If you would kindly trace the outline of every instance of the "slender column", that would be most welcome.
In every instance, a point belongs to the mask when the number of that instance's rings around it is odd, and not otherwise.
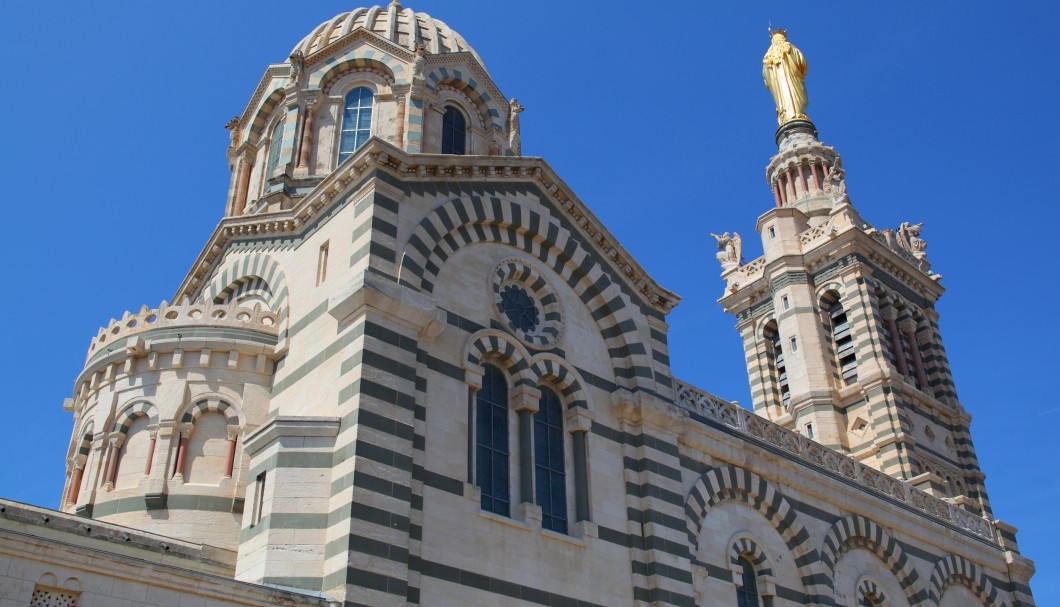
[[[187,433],[182,433],[179,442],[176,463],[174,472],[174,476],[179,475],[184,476],[185,471],[186,457],[189,441],[189,437]]]
[[[822,186],[819,173],[820,165],[816,164],[811,164],[810,168],[813,178],[815,189],[817,193],[822,192]]]
[[[248,151],[241,157],[237,175],[237,185],[233,207],[234,215],[241,215],[246,207],[250,176],[250,169],[252,162],[251,153]]]
[[[104,482],[113,485],[115,483],[118,463],[119,449],[118,440],[112,437],[108,451],[108,462]]]
[[[590,521],[588,493],[587,463],[586,431],[577,431],[572,434],[575,494],[575,521]]]
[[[302,127],[301,139],[300,139],[298,160],[296,168],[301,169],[308,168],[310,160],[314,127],[315,108],[315,104],[307,103],[304,109],[304,117]]]
[[[80,488],[83,479],[84,471],[84,463],[79,464],[75,464],[75,466],[68,499],[68,505],[76,505],[79,496]]]
[[[234,463],[236,448],[236,440],[234,437],[228,439],[227,451],[225,465],[225,477],[231,478],[233,474]]]
[[[909,342],[912,355],[920,388],[926,391],[928,390],[928,382],[926,372],[915,331],[911,331],[906,334]]]
[[[788,196],[787,185],[786,173],[781,172],[778,178],[778,182],[780,189],[783,204],[788,204],[789,200]]]
[[[152,434],[149,444],[148,449],[148,453],[145,465],[144,472],[144,476],[149,476],[152,468],[154,456],[156,445],[156,436]]]
[[[519,445],[520,451],[519,455],[520,477],[520,501],[525,502],[533,502],[533,439],[532,432],[533,424],[532,411],[528,409],[523,409],[518,412]]]
[[[901,343],[899,331],[895,317],[892,315],[887,318],[888,327],[895,359],[900,373],[904,376],[909,376],[909,371],[905,357],[904,350]]]
[[[782,206],[782,199],[780,191],[779,181],[773,183],[773,192],[775,196],[775,201],[778,208]]]
[[[804,194],[808,193],[808,181],[805,176],[804,170],[804,166],[801,162],[798,165],[798,185],[802,190]]]

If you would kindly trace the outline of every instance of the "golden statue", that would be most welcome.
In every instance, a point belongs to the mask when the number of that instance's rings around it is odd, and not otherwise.
[[[807,64],[801,52],[787,40],[785,29],[770,30],[771,44],[763,59],[763,76],[766,88],[770,91],[776,104],[778,124],[782,125],[796,119],[809,120],[804,112],[809,103],[804,83],[807,72]]]

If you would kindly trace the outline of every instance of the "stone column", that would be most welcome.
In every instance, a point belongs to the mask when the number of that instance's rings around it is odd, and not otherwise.
[[[237,435],[238,431],[229,433],[225,464],[225,469],[224,478],[232,478],[237,444]]]
[[[315,110],[315,99],[308,99],[303,110],[304,116],[302,122],[301,136],[299,146],[298,159],[296,167],[296,171],[303,170],[308,172],[311,155],[314,134]]]
[[[153,463],[157,437],[157,432],[150,432],[150,439],[148,449],[148,453],[145,464],[144,473],[145,477],[150,475]]]
[[[534,468],[533,453],[534,449],[533,436],[533,415],[538,412],[541,395],[539,390],[527,387],[515,389],[510,395],[510,400],[518,417],[518,445],[519,453],[518,463],[520,476],[519,483],[519,503],[534,503]]]
[[[176,460],[173,477],[179,477],[183,480],[185,475],[185,471],[187,452],[192,429],[191,424],[187,424],[182,430],[180,435]]]
[[[566,424],[572,436],[572,455],[574,474],[575,508],[574,522],[591,521],[589,493],[589,484],[587,474],[588,446],[588,436],[592,423],[591,414],[584,408],[568,410]]]
[[[73,473],[70,488],[68,493],[67,504],[70,506],[75,506],[80,492],[80,487],[83,479],[85,462],[87,458],[79,455],[75,457],[71,464],[73,468]]]
[[[104,482],[106,490],[112,490],[115,484],[121,445],[123,441],[124,434],[116,433],[109,438],[108,459]]]
[[[241,215],[246,208],[251,168],[254,158],[252,150],[248,147],[244,152],[240,159],[237,174],[237,184],[235,196],[233,203],[233,215]]]
[[[905,333],[909,342],[918,381],[920,389],[927,391],[929,387],[925,368],[921,354],[915,328]]]
[[[896,318],[897,312],[892,308],[888,313],[886,319],[894,356],[899,372],[904,376],[909,376],[909,371],[901,341],[899,330]]]

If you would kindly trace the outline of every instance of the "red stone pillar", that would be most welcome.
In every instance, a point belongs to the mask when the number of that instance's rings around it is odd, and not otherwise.
[[[904,376],[909,376],[909,371],[905,356],[904,350],[902,346],[898,326],[895,318],[892,316],[887,319],[888,327],[897,364],[900,373]]]
[[[781,194],[780,189],[779,181],[773,183],[773,190],[775,197],[776,206],[779,207],[783,206]]]
[[[108,462],[104,482],[113,485],[116,481],[116,475],[117,471],[119,454],[120,453],[116,439],[112,439],[108,451]]]
[[[808,193],[808,181],[805,176],[804,170],[804,166],[801,162],[798,166],[798,184],[801,188],[804,194]],[[798,191],[796,191],[796,198],[798,195]]]
[[[815,164],[810,166],[811,171],[816,191],[820,192],[823,190],[819,172],[818,171],[819,166]]]
[[[75,467],[72,480],[68,500],[69,505],[76,505],[79,495],[80,487],[82,483],[84,472],[84,468],[83,465]]]
[[[177,458],[174,472],[174,476],[178,474],[183,476],[185,471],[186,455],[189,442],[189,437],[186,433],[182,433],[178,446]]]

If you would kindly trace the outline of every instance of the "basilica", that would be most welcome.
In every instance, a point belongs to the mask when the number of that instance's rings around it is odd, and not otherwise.
[[[764,255],[745,261],[739,233],[715,234],[724,289],[717,314],[732,314],[743,344],[754,409],[745,409],[671,375],[667,316],[681,298],[654,281],[544,159],[521,155],[520,103],[500,92],[474,48],[446,23],[392,0],[389,5],[355,9],[321,23],[264,73],[243,111],[228,123],[231,178],[224,215],[170,301],[126,312],[96,332],[66,407],[73,422],[60,510],[0,500],[1,605],[100,606],[655,606],[1013,607],[1034,605],[1029,585],[1035,567],[1019,550],[1015,528],[996,519],[945,353],[935,305],[943,293],[916,223],[877,229],[847,196],[842,159],[806,114],[805,59],[783,30],[775,30],[763,61],[763,77],[777,107],[776,154],[769,161],[757,229]]]

